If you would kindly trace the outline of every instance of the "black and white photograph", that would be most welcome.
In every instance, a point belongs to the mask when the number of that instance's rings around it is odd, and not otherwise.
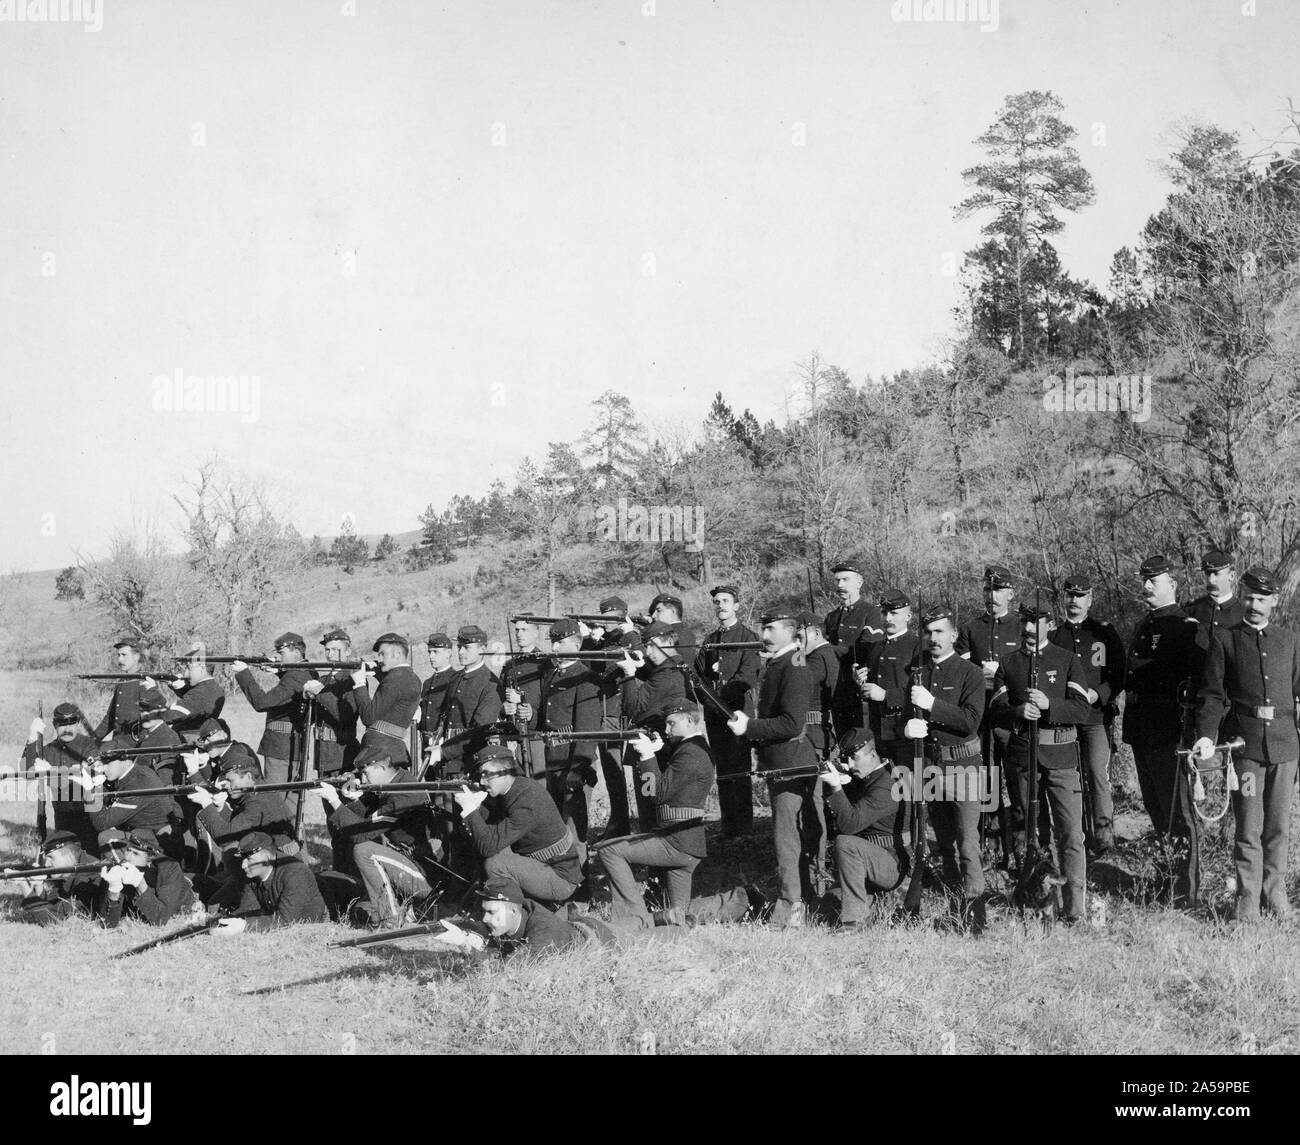
[[[0,1044],[50,1074],[24,1098],[36,1118],[167,1129],[194,1121],[179,1072],[193,1059],[311,1058],[268,1091],[310,1104],[369,1059],[547,1056],[964,1056],[984,1109],[1028,1110],[1007,1086],[1020,1056],[1044,1115],[1093,1131],[1128,1120],[1229,1129],[1287,1093],[1259,1059],[1300,1053],[1300,5],[1271,0],[0,0],[0,342],[4,491],[0,506]],[[921,1113],[959,1121],[971,1095],[932,1091]]]

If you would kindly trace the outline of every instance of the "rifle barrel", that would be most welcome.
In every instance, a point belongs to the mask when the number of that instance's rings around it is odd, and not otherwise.
[[[127,950],[111,956],[112,959],[120,959],[132,956],[160,946],[206,933],[216,928],[220,920],[219,916],[211,916],[201,922],[197,922],[179,929],[163,936],[138,945]]]
[[[329,944],[330,948],[353,948],[373,944],[438,933],[447,929],[445,922],[439,921],[402,928],[380,931],[338,941]]]
[[[107,792],[101,793],[106,801],[128,800],[133,798],[160,797],[193,793],[201,789],[215,794],[230,789],[219,787],[214,783],[203,782],[190,784]],[[317,788],[322,784],[316,780],[280,783],[258,784],[242,789],[244,792],[257,791],[303,791]]]
[[[124,680],[165,679],[169,677],[167,673],[159,671],[152,673],[96,673],[74,674],[72,678],[82,680],[101,681]]]
[[[79,874],[98,874],[102,866],[111,864],[102,864],[53,867],[41,867],[5,870],[0,870],[0,880],[25,879],[40,877],[60,877]]]
[[[473,791],[486,790],[481,784],[467,780],[462,782],[454,780],[437,780],[435,781],[416,781],[385,784],[359,784],[359,789],[364,792],[458,792],[466,787]]]

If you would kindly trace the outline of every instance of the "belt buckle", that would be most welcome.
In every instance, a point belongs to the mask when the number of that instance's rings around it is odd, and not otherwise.
[[[1271,705],[1255,706],[1254,713],[1257,719],[1272,720],[1274,716],[1275,707]]]

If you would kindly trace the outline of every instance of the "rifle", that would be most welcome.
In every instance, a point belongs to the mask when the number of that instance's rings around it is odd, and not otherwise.
[[[629,622],[643,627],[651,623],[651,618],[647,614],[626,612],[606,615],[598,614],[566,614],[566,619],[573,619],[595,627],[611,628]]]
[[[808,777],[814,777],[825,772],[830,765],[819,763],[816,767],[806,764],[764,771],[758,770],[730,773],[716,776],[716,781],[720,782],[738,779],[775,779],[785,777],[799,778]]]
[[[407,927],[387,930],[381,930],[328,944],[330,949],[353,948],[379,943],[434,934],[447,930],[444,919],[432,922],[419,924]]]
[[[1023,903],[1028,888],[1036,873],[1040,857],[1038,836],[1041,816],[1039,804],[1038,773],[1039,728],[1038,717],[1026,718],[1028,724],[1028,785],[1024,810],[1026,839],[1025,854],[1017,882],[1015,899]],[[1029,653],[1028,690],[1037,690],[1039,683],[1038,665],[1040,620],[1036,618],[1033,639]],[[1053,906],[1058,914],[1061,908],[1059,886],[1053,885],[1051,893]],[[1036,588],[1035,617],[1039,612],[1039,593]]]
[[[766,645],[761,641],[738,641],[734,642],[716,641],[705,641],[698,645],[686,645],[683,647],[697,647],[707,650],[718,649],[742,651],[751,650],[760,651],[765,650]]]
[[[586,660],[617,662],[625,658],[638,659],[633,649],[585,649],[574,652],[561,653],[554,651],[532,650],[527,652],[511,653],[501,652],[492,655],[511,655],[516,659],[588,661]]]
[[[530,731],[522,733],[510,732],[503,733],[497,737],[503,739],[541,740],[549,744],[572,742],[630,742],[636,739],[643,733],[638,729],[596,729],[577,731]]]
[[[36,822],[39,839],[43,843],[47,836],[48,830],[46,805],[48,793],[48,784],[42,778],[38,783]],[[38,718],[43,721],[44,717],[43,708],[43,700],[38,699]],[[41,743],[42,754],[45,746]]]
[[[18,879],[50,878],[72,876],[83,874],[98,874],[104,866],[111,865],[107,863],[97,863],[93,865],[81,865],[57,867],[41,867],[17,869],[6,869],[0,870],[0,881]]]
[[[289,766],[288,775],[291,781],[307,782],[306,777],[309,772],[314,770],[314,758],[316,707],[313,697],[304,693],[303,702],[305,707],[304,722],[300,756],[295,769],[292,759]],[[305,801],[300,794],[294,812],[294,841],[302,845],[302,826],[305,807]],[[290,741],[291,756],[294,738],[291,734]]]
[[[93,681],[115,681],[152,679],[156,681],[168,678],[167,673],[157,671],[153,672],[119,673],[112,672],[76,674],[70,677],[74,679]]]
[[[426,780],[424,781],[411,781],[383,784],[358,784],[358,789],[363,792],[426,792],[459,793],[464,788],[474,791],[487,790],[481,784],[467,780]]]
[[[219,664],[229,664],[239,661],[264,670],[273,671],[296,669],[315,671],[343,670],[353,672],[364,667],[373,668],[376,661],[370,660],[310,661],[306,660],[293,662],[281,661],[267,656],[214,655],[201,657],[204,663]],[[176,657],[179,662],[188,662],[188,658]]]
[[[188,753],[192,748],[182,742],[174,745],[158,745],[150,747],[138,746],[117,748],[101,747],[91,753],[85,760],[91,763],[119,759],[137,759],[152,756],[162,756]]]
[[[808,592],[809,611],[816,614],[816,608],[812,577],[810,568],[806,567],[807,588]]]
[[[203,920],[183,927],[166,935],[135,946],[117,954],[110,956],[112,960],[130,957],[157,947],[208,933],[216,929],[223,917],[248,917],[245,915],[209,915]]]
[[[912,857],[912,868],[904,901],[904,910],[911,915],[919,915],[924,887],[924,872],[926,868],[925,841],[926,804],[923,790],[925,740],[920,738],[913,740],[912,779],[912,792],[913,814],[911,827]],[[909,674],[911,687],[920,686],[922,670],[921,655],[922,641],[918,638]],[[912,718],[923,719],[924,714],[919,707],[912,705]],[[918,592],[917,615],[925,615]]]
[[[116,801],[138,798],[172,796],[192,793],[200,789],[215,793],[230,790],[211,781],[188,784],[139,789],[101,792],[104,801]],[[339,782],[335,781],[304,780],[280,783],[258,784],[242,789],[242,792],[274,792],[305,791],[318,788],[322,782]]]
[[[507,628],[517,622],[525,622],[540,626],[547,626],[562,621],[565,617],[542,616],[524,613],[511,616],[507,616]],[[576,619],[578,617],[570,617]]]

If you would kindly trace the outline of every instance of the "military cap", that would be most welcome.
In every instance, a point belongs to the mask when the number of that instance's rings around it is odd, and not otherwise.
[[[66,830],[55,830],[50,833],[40,845],[39,852],[44,855],[55,849],[73,844],[80,846],[79,836],[74,832]]]
[[[371,765],[385,765],[394,766],[390,750],[379,746],[371,745],[362,749],[355,759],[354,766],[358,772],[365,767]]]
[[[486,634],[482,628],[476,625],[468,625],[458,628],[457,640],[458,644],[476,643],[485,644],[487,640]]]
[[[141,710],[146,711],[166,709],[168,705],[162,693],[159,689],[151,687],[143,690],[139,693],[138,703]]]
[[[897,589],[891,589],[883,593],[878,602],[882,613],[900,609],[910,606],[910,601],[906,594]]]
[[[803,611],[798,614],[796,618],[800,627],[804,628],[815,627],[819,629],[823,628],[823,620],[814,613],[807,611]]]
[[[1211,549],[1204,553],[1201,562],[1201,572],[1206,573],[1217,572],[1231,567],[1233,562],[1232,557],[1221,550]]]
[[[112,647],[115,649],[125,647],[131,648],[139,652],[142,646],[139,640],[135,637],[123,636],[113,643]]]
[[[777,608],[763,613],[760,618],[760,623],[765,626],[780,621],[790,621],[795,623],[799,622],[800,613],[790,609],[783,609]]]
[[[1051,615],[1050,611],[1037,605],[1033,605],[1026,603],[1018,607],[1018,614],[1022,620],[1033,621],[1039,621],[1049,618]]]
[[[429,635],[426,642],[428,648],[443,648],[450,649],[452,646],[452,642],[449,636],[444,632],[434,632]]]
[[[1144,579],[1151,579],[1164,573],[1172,573],[1173,567],[1169,561],[1162,555],[1153,555],[1144,560],[1139,569],[1140,576]]]
[[[213,717],[208,717],[203,721],[198,730],[198,739],[203,740],[215,735],[226,739],[230,739],[230,729],[224,721]]]
[[[350,642],[351,638],[347,632],[340,628],[335,628],[325,633],[321,638],[320,645],[326,645],[333,641],[337,641]]]
[[[509,761],[512,765],[516,763],[515,757],[508,747],[501,745],[490,745],[479,750],[474,757],[474,764],[477,769],[490,761],[496,760]]]
[[[740,591],[737,585],[724,583],[713,587],[709,591],[709,595],[712,597],[722,593],[728,594],[738,600],[740,597]]]
[[[304,638],[300,635],[291,631],[287,631],[276,638],[274,645],[275,651],[285,647],[297,647],[305,652],[306,646]]]
[[[374,642],[372,646],[372,651],[378,652],[382,646],[387,644],[396,645],[402,648],[404,652],[409,653],[410,648],[408,639],[403,635],[393,632],[387,632],[379,636]]]
[[[675,714],[686,714],[698,719],[702,714],[699,705],[692,700],[683,698],[671,701],[664,705],[660,710],[659,714],[665,718]]]
[[[924,627],[944,619],[949,619],[956,623],[956,615],[954,610],[949,604],[939,603],[927,608],[921,618],[921,625]]]
[[[188,648],[183,658],[187,660],[196,657],[206,658],[206,647],[204,643],[196,640]]]
[[[1246,592],[1268,595],[1278,594],[1279,588],[1276,578],[1269,570],[1261,566],[1253,566],[1243,574],[1241,583]]]
[[[551,625],[549,631],[549,639],[554,642],[574,636],[580,635],[581,630],[577,621],[570,619],[561,619]]]
[[[101,848],[132,849],[141,851],[155,858],[163,853],[149,834],[143,832],[127,833],[117,829],[108,829],[99,833],[98,841]]]
[[[600,600],[597,610],[601,613],[609,613],[613,612],[626,613],[628,606],[626,602],[620,596],[611,596]]]
[[[247,857],[260,851],[266,850],[274,853],[276,849],[272,837],[265,832],[255,831],[247,834],[240,839],[237,846],[238,853],[243,857]]]
[[[984,586],[999,589],[1014,587],[1014,579],[1010,571],[1002,565],[990,565],[985,567],[983,574]]]
[[[490,880],[479,892],[479,897],[484,903],[491,902],[509,902],[522,907],[524,902],[524,897],[521,886],[514,879],[502,878],[496,878]]]
[[[642,635],[644,640],[659,639],[667,637],[677,638],[679,631],[678,625],[658,621],[654,621],[643,630]]]
[[[259,776],[261,775],[261,767],[255,756],[247,755],[241,752],[228,752],[221,757],[220,764],[220,775],[224,776],[238,772],[243,772]]]
[[[57,705],[54,709],[52,715],[53,723],[57,726],[78,723],[82,718],[82,713],[77,705],[69,702],[65,702]]]
[[[1089,594],[1092,590],[1092,585],[1090,580],[1087,576],[1078,575],[1067,577],[1064,582],[1064,590],[1067,595],[1080,596]]]
[[[838,747],[842,756],[848,757],[865,746],[874,744],[874,738],[870,729],[863,727],[854,727],[846,730],[839,738]]]
[[[682,600],[677,597],[667,593],[659,593],[653,598],[648,607],[647,611],[651,613],[661,604],[666,604],[674,608],[680,616],[684,615],[684,610]]]

